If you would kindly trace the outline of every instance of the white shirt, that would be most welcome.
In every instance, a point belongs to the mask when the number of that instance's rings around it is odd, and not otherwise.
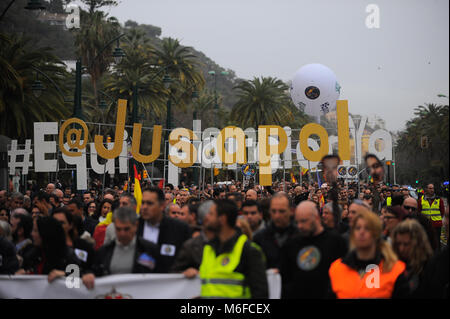
[[[145,222],[144,225],[143,238],[147,240],[156,244],[158,243],[159,233],[159,223],[155,225],[151,225],[149,222]]]

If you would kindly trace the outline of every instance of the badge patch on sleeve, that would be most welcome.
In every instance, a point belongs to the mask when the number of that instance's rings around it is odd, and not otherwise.
[[[74,249],[74,251],[76,255],[78,258],[79,259],[85,262],[87,262],[88,253],[86,251],[79,249],[75,248],[77,249]]]
[[[175,245],[166,244],[162,244],[160,254],[166,256],[173,256],[175,255],[176,249]]]
[[[146,267],[153,270],[155,267],[155,259],[151,256],[145,253],[144,253],[139,256],[137,263]]]

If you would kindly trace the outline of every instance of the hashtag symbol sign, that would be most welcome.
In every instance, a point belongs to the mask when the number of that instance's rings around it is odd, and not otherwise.
[[[8,156],[10,157],[9,164],[10,171],[9,175],[14,175],[16,168],[22,168],[22,175],[28,175],[28,170],[33,164],[30,159],[32,154],[31,143],[31,139],[27,139],[25,143],[25,147],[23,150],[19,150],[17,140],[12,140],[11,145],[11,150],[8,151]],[[17,157],[23,155],[23,162],[17,162]]]

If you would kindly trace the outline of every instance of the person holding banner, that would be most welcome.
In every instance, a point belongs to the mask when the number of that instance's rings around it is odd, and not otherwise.
[[[187,224],[176,219],[168,217],[164,215],[165,203],[165,199],[163,191],[157,187],[149,187],[142,190],[142,204],[140,212],[139,222],[137,234],[141,237],[158,245],[158,249],[160,253],[160,257],[156,272],[161,273],[169,273],[177,255],[183,243],[191,237],[191,230]]]
[[[201,298],[237,298],[241,299],[256,298],[268,298],[268,286],[264,262],[261,252],[251,244],[246,235],[244,235],[240,229],[236,227],[236,221],[238,214],[237,206],[233,201],[226,199],[224,200],[215,200],[204,220],[204,227],[215,234],[214,238],[204,246],[202,260],[199,271],[199,276],[202,281],[201,292]],[[196,273],[192,273],[190,278],[195,277]],[[185,276],[189,277],[186,273]]]
[[[65,270],[67,265],[72,264],[79,265],[79,261],[72,251],[67,247],[65,233],[63,227],[60,222],[52,217],[46,216],[42,217],[38,217],[34,222],[32,233],[34,248],[28,252],[23,257],[23,267],[17,271],[16,274],[44,274],[48,275],[48,281],[51,282],[55,279],[66,275]]]
[[[138,218],[134,210],[130,207],[118,207],[113,214],[113,221],[116,233],[116,239],[108,244],[101,247],[97,254],[94,264],[91,270],[86,271],[82,277],[82,281],[88,289],[92,289],[95,284],[95,276],[102,276],[114,274],[145,273],[150,273],[154,272],[158,263],[158,248],[155,244],[137,236]]]

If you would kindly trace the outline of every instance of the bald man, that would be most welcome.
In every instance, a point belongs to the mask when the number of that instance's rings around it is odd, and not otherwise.
[[[51,183],[49,183],[46,188],[46,191],[49,195],[56,189],[55,184]]]
[[[417,200],[412,197],[408,197],[404,199],[402,206],[408,213],[410,215],[411,215],[417,212],[418,203]]]
[[[246,192],[245,199],[246,200],[252,200],[256,201],[258,200],[258,196],[256,191],[252,189],[250,189]]]
[[[438,236],[435,229],[433,227],[432,221],[418,211],[418,204],[417,200],[412,197],[408,197],[404,199],[402,206],[408,213],[407,217],[415,219],[421,224],[427,234],[430,244],[433,250],[437,249],[439,245]]]
[[[281,267],[280,271],[282,279],[282,298],[291,299],[301,299],[305,298],[310,299],[322,299],[326,298],[328,294],[329,282],[328,270],[332,262],[345,256],[347,252],[347,245],[345,240],[338,234],[327,230],[322,226],[320,217],[315,203],[311,201],[303,201],[296,207],[295,214],[295,220],[300,234],[286,243],[281,253]]]

